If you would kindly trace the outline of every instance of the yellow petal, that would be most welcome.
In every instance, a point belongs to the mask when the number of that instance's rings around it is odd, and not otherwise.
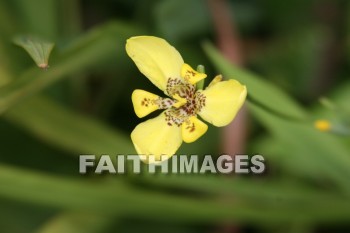
[[[188,120],[183,123],[181,127],[182,127],[182,138],[186,143],[190,143],[195,141],[200,137],[207,131],[208,127],[206,124],[201,121],[196,117],[195,116],[191,116]]]
[[[136,150],[138,154],[143,155],[149,156],[151,155],[155,156],[155,160],[160,160],[162,155],[164,155],[168,158],[175,154],[178,149],[182,143],[181,131],[180,127],[175,124],[168,125],[165,113],[168,111],[164,111],[157,117],[146,121],[137,125],[131,134],[131,138]]]
[[[215,82],[203,91],[198,91],[199,95],[203,95],[205,99],[201,109],[198,113],[203,119],[216,126],[224,126],[228,124],[232,121],[239,110],[243,104],[245,100],[247,93],[246,87],[235,80],[229,80],[227,81]]]
[[[167,42],[163,39],[157,37],[149,36],[139,36],[137,37],[133,37],[127,40],[126,47],[127,53],[134,62],[140,71],[142,73],[155,85],[161,90],[165,91],[168,78],[180,78],[181,68],[184,62],[181,56],[178,51]]]
[[[160,99],[160,97],[156,95],[146,91],[137,89],[132,94],[132,101],[136,115],[140,118],[141,118],[149,114],[154,111],[159,109],[159,107],[156,102],[156,101]]]
[[[207,75],[203,73],[200,73],[196,71],[190,66],[187,64],[183,64],[182,68],[181,69],[181,76],[187,81],[192,84],[194,84],[207,77]]]

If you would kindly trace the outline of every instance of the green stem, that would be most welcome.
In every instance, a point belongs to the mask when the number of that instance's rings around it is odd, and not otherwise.
[[[199,81],[196,85],[197,90],[202,90],[204,85],[204,79],[203,79]],[[198,65],[197,68],[197,72],[201,73],[205,73],[205,67],[202,65]]]

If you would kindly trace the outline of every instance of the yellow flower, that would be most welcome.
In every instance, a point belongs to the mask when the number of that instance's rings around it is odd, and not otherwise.
[[[318,120],[314,122],[314,124],[315,128],[316,128],[321,131],[326,132],[331,130],[331,123],[327,120]]]
[[[135,90],[132,95],[132,101],[136,115],[141,118],[158,109],[165,109],[160,115],[137,125],[131,134],[132,141],[138,154],[148,156],[153,155],[157,161],[167,159],[174,155],[181,145],[183,141],[187,143],[194,142],[206,132],[208,127],[205,123],[198,119],[196,115],[199,115],[208,122],[216,126],[225,126],[231,122],[244,102],[247,94],[246,87],[234,80],[223,81],[220,75],[214,78],[214,79],[205,90],[196,90],[195,84],[202,79],[206,78],[206,74],[197,72],[184,62],[178,51],[164,40],[160,38],[149,36],[140,36],[127,39],[126,48],[127,53],[134,62],[140,71],[155,85],[164,92],[164,94],[171,98],[163,98],[159,96],[143,90]]]

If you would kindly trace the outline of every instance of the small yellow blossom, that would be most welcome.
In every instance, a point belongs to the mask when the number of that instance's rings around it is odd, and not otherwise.
[[[314,127],[321,131],[325,132],[330,131],[331,127],[331,123],[329,121],[325,120],[318,120],[314,122]]]
[[[127,39],[126,48],[127,53],[142,73],[169,98],[163,98],[159,96],[143,90],[135,90],[132,95],[132,101],[136,115],[141,118],[159,109],[165,110],[159,116],[138,124],[131,134],[132,141],[138,154],[148,156],[153,155],[157,161],[167,159],[176,153],[182,142],[190,143],[195,141],[207,131],[208,127],[205,123],[198,119],[198,115],[209,123],[219,127],[227,125],[232,121],[244,102],[246,97],[247,92],[246,87],[235,80],[222,81],[222,76],[215,77],[205,90],[196,90],[196,83],[207,77],[206,74],[197,72],[184,62],[178,51],[163,39],[150,36],[140,36]]]

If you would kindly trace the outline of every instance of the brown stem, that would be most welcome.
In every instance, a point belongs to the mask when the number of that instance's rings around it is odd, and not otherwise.
[[[230,61],[235,64],[242,65],[243,61],[240,39],[235,26],[229,6],[228,2],[225,0],[208,0],[208,2],[214,25],[216,32],[217,45],[224,56]],[[247,116],[246,109],[247,108],[243,107],[235,119],[231,124],[224,128],[223,133],[223,152],[232,156],[243,153],[245,145],[246,137],[246,122]]]
[[[235,64],[242,65],[243,61],[240,40],[235,26],[231,17],[231,13],[228,2],[225,0],[208,0],[208,3],[213,20],[214,26],[216,33],[217,45],[224,56],[230,61]],[[247,115],[246,108],[243,106],[233,122],[224,128],[222,135],[223,139],[223,152],[233,157],[237,154],[242,154],[244,151],[247,128],[246,130],[247,121],[246,123]],[[239,232],[239,228],[235,225],[231,224],[232,225],[225,225],[218,229],[219,232],[232,233]],[[225,201],[225,196],[222,200]]]

